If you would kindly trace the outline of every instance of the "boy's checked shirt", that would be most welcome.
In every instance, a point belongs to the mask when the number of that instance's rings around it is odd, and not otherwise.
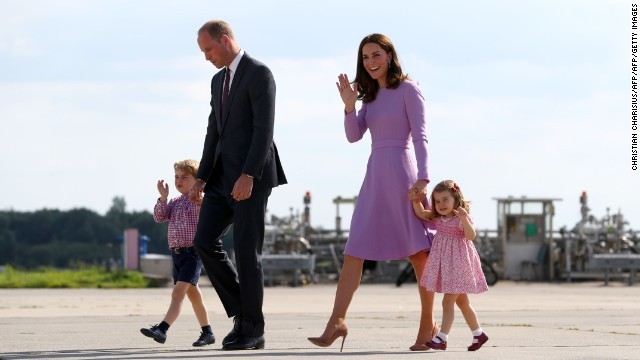
[[[198,219],[200,210],[200,206],[190,201],[188,194],[172,199],[167,203],[158,199],[154,209],[153,219],[158,223],[168,221],[168,242],[169,248],[189,247],[193,246],[193,240],[196,232]]]

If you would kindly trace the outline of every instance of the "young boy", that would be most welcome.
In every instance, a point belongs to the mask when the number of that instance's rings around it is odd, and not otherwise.
[[[202,197],[201,193],[198,204],[189,201],[189,192],[195,183],[199,165],[197,160],[184,160],[174,164],[175,176],[175,186],[182,195],[167,202],[169,191],[168,184],[162,180],[158,181],[157,186],[160,196],[154,208],[154,221],[159,222],[168,221],[168,243],[172,254],[174,287],[169,308],[162,322],[149,328],[140,329],[141,333],[152,338],[157,342],[162,343],[166,342],[166,333],[170,326],[179,316],[185,295],[189,298],[198,321],[202,329],[200,337],[191,345],[196,346],[202,346],[216,343],[209,321],[207,310],[204,304],[198,282],[203,262],[193,248],[193,240],[196,230]]]

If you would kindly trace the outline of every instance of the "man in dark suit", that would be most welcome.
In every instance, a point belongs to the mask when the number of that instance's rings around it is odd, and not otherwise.
[[[261,259],[265,225],[265,211],[272,188],[287,183],[273,138],[276,86],[271,72],[267,66],[252,58],[239,47],[229,25],[223,21],[215,20],[204,24],[198,32],[198,44],[206,59],[221,71],[214,75],[211,84],[211,107],[201,163],[197,176],[197,181],[190,195],[195,199],[202,190],[204,194],[194,245],[201,258],[208,275],[229,317],[234,317],[234,327],[222,342],[224,350],[264,349],[263,278]],[[222,239],[232,223],[235,259],[237,270],[222,247]]]

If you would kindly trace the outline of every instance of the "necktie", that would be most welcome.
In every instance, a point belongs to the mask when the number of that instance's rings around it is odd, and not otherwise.
[[[221,118],[222,120],[225,113],[225,106],[227,102],[229,93],[230,72],[231,72],[229,68],[226,68],[225,75],[225,79],[222,98],[221,109]]]

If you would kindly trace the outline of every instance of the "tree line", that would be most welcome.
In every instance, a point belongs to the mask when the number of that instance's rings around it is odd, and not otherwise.
[[[44,209],[32,212],[0,211],[0,265],[10,265],[17,268],[30,269],[41,267],[69,268],[80,264],[95,265],[104,265],[111,259],[120,260],[121,243],[120,239],[125,228],[138,228],[140,235],[149,236],[148,253],[168,254],[167,245],[167,223],[156,224],[150,211],[127,212],[124,198],[114,197],[111,209],[103,216],[91,210],[82,208],[63,211],[52,209]]]

